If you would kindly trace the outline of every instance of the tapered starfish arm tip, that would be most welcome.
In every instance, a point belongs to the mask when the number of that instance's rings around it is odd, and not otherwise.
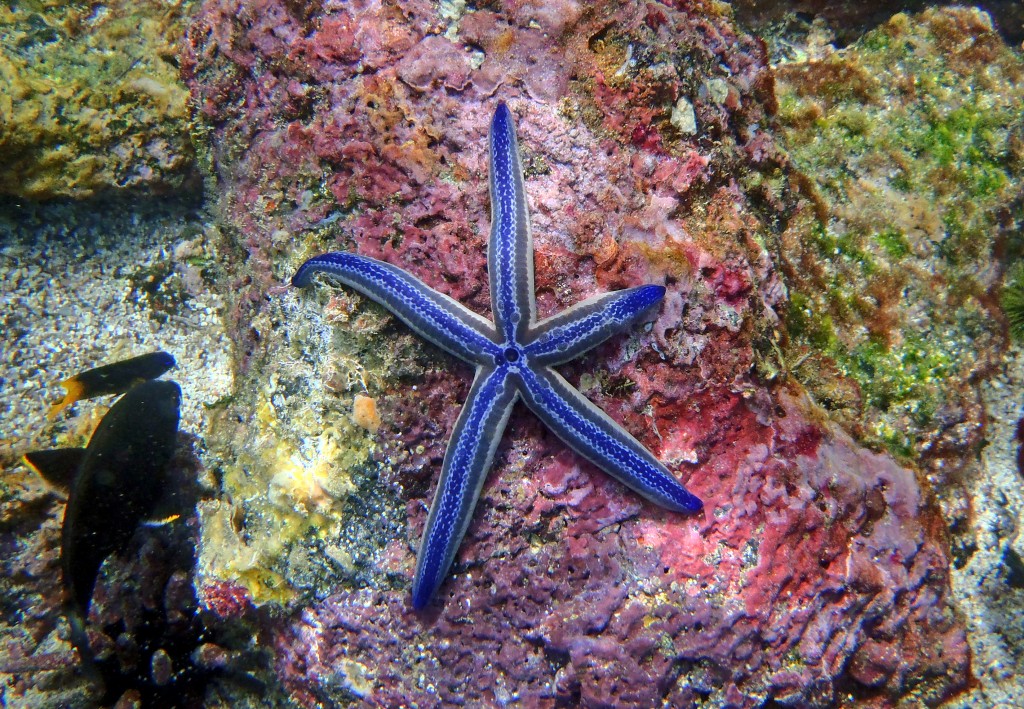
[[[478,368],[468,399],[455,424],[419,548],[411,602],[417,611],[427,606],[446,577],[463,538],[515,401],[519,398],[572,449],[639,494],[669,510],[692,513],[701,510],[702,504],[638,441],[550,368],[574,358],[639,321],[662,301],[666,291],[662,285],[646,285],[592,297],[551,318],[536,322],[533,249],[520,156],[511,113],[505,103],[499,103],[490,125],[489,154],[492,223],[488,251],[493,324],[397,267],[368,257],[338,252],[325,254],[305,261],[291,280],[295,287],[309,286],[315,273],[326,273],[388,308],[422,337]]]
[[[661,506],[676,512],[698,512],[703,504],[683,486],[658,459],[630,434],[585,397],[551,368],[537,368],[523,372],[521,393],[527,406],[572,449],[637,493]]]
[[[470,392],[455,425],[442,467],[441,474],[422,537],[414,580],[413,595],[414,607],[423,607],[445,578],[470,521],[483,484],[515,402],[519,395],[508,366],[494,367],[478,367]]]
[[[566,310],[537,324],[530,332],[530,338],[524,349],[527,355],[535,365],[552,366],[570,361],[614,335],[634,325],[663,300],[665,288],[659,285],[645,285],[624,290],[602,294],[581,302]]]

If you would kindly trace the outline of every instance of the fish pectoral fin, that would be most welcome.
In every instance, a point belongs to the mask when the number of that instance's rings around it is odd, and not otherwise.
[[[159,513],[155,513],[153,517],[142,521],[140,525],[150,527],[159,527],[171,524],[181,518],[181,513],[172,513],[165,516],[159,516]]]
[[[162,493],[148,514],[140,521],[140,526],[151,527],[160,527],[169,525],[188,518],[195,507],[195,501],[189,506],[187,496],[182,491],[165,484]]]
[[[23,457],[23,462],[30,468],[39,474],[48,485],[67,494],[70,489],[85,454],[85,448],[63,448],[37,451],[26,453]]]

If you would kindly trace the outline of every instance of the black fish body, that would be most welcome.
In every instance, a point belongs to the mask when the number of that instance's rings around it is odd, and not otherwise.
[[[133,387],[111,407],[98,426],[87,447],[69,493],[62,531],[61,557],[64,582],[70,594],[71,603],[84,619],[100,565],[107,556],[124,548],[132,537],[139,523],[151,515],[164,493],[165,470],[176,448],[181,392],[177,383],[166,381],[148,381]]]

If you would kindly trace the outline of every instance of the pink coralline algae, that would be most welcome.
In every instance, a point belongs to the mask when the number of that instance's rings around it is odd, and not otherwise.
[[[846,436],[808,421],[800,412],[805,403],[780,392],[772,426],[763,426],[740,401],[727,413],[731,434],[688,482],[704,500],[710,514],[698,520],[680,520],[636,500],[533,430],[510,452],[500,478],[489,487],[460,559],[461,570],[445,589],[446,603],[436,614],[420,617],[410,612],[406,591],[345,591],[307,609],[279,639],[279,670],[299,698],[329,697],[353,666],[365,667],[368,699],[385,706],[411,701],[427,706],[457,699],[485,705],[518,700],[592,706],[687,706],[712,697],[723,706],[753,706],[770,699],[799,706],[827,706],[855,697],[867,705],[886,706],[890,697],[913,689],[935,702],[969,663],[963,635],[940,601],[946,593],[945,554],[920,516],[924,504],[912,475],[886,458],[857,448]]]
[[[787,162],[769,133],[776,100],[763,44],[739,31],[722,3],[517,3],[444,15],[433,3],[290,3],[271,0],[209,0],[192,23],[183,60],[184,75],[208,124],[226,221],[246,259],[234,265],[238,289],[234,321],[254,388],[285,358],[273,333],[249,327],[274,302],[263,295],[313,252],[345,249],[390,261],[483,314],[490,310],[484,259],[489,218],[486,178],[486,127],[498,98],[507,102],[517,119],[533,225],[539,315],[546,316],[597,292],[651,282],[668,286],[665,304],[653,327],[611,342],[563,370],[568,379],[666,462],[705,504],[705,513],[689,518],[652,507],[573,455],[523,411],[515,414],[448,582],[432,612],[413,614],[408,589],[431,490],[469,373],[438,356],[416,381],[390,379],[380,398],[381,485],[405,491],[406,538],[387,544],[379,584],[322,587],[276,632],[277,672],[295,699],[308,706],[358,700],[370,705],[687,706],[710,701],[715,706],[891,706],[903,699],[934,705],[968,685],[971,661],[962,626],[949,605],[948,564],[940,519],[911,471],[857,445],[783,375],[766,384],[755,376],[755,363],[776,342],[787,297],[772,244],[794,201]],[[692,109],[697,131],[672,118]],[[375,527],[371,514],[346,523]]]
[[[220,580],[215,580],[200,586],[201,596],[200,601],[203,607],[209,610],[220,618],[242,617],[252,604],[245,589],[233,584]]]

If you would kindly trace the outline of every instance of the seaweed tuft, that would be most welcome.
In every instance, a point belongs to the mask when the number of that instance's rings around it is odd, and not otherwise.
[[[1007,320],[1011,338],[1018,344],[1024,343],[1024,262],[1018,262],[1009,269],[1001,294],[1000,301]]]

